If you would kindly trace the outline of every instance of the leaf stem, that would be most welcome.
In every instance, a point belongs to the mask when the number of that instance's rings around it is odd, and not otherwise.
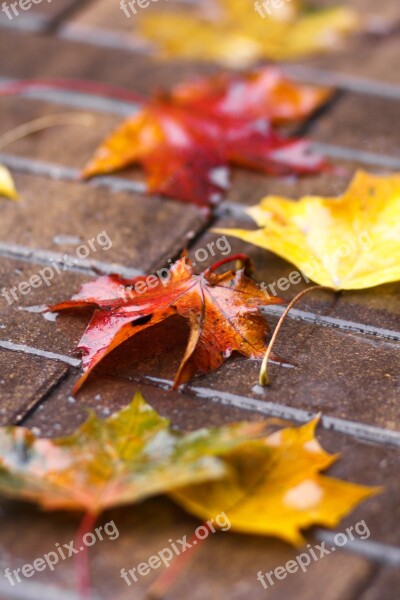
[[[84,541],[85,534],[90,532],[93,528],[98,516],[98,513],[86,512],[81,522],[75,538],[75,543],[74,545],[78,551],[75,560],[75,569],[78,591],[81,600],[91,600],[91,595],[90,569],[89,564],[89,551],[87,546]]]
[[[211,273],[223,265],[236,260],[241,261],[244,265],[250,262],[250,261],[249,257],[245,254],[241,253],[239,253],[229,257],[227,257],[215,263],[206,270]]]
[[[191,546],[188,550],[176,557],[171,564],[152,584],[147,591],[145,598],[145,600],[160,600],[165,597],[180,575],[188,562],[194,554],[199,548],[209,537],[198,539],[195,533],[188,542]],[[205,521],[202,525],[208,528],[211,533],[211,530]],[[196,544],[193,543],[195,540]]]
[[[270,380],[268,372],[268,362],[274,345],[281,328],[288,314],[295,304],[307,294],[317,290],[323,290],[336,291],[335,289],[327,286],[321,286],[317,285],[302,291],[291,301],[281,316],[272,336],[263,360],[260,371],[259,380],[259,386],[265,386],[270,384]]]

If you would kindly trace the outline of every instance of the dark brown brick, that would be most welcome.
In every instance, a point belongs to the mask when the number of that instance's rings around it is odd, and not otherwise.
[[[29,249],[33,254],[37,251],[68,253],[74,257],[79,246],[96,236],[96,252],[91,252],[88,258],[110,264],[120,265],[145,272],[175,256],[187,245],[189,239],[203,226],[204,222],[196,208],[183,205],[177,202],[129,193],[113,192],[106,188],[98,188],[78,182],[64,182],[26,175],[16,175],[16,182],[20,197],[19,203],[3,202],[0,207],[1,218],[0,237],[2,244],[15,245]],[[112,247],[106,251],[101,248],[97,236],[105,230],[112,242]],[[103,246],[107,247],[108,243],[104,237]],[[82,257],[87,251],[81,250]]]
[[[5,293],[0,298],[0,339],[9,342],[48,352],[56,353],[74,358],[73,352],[84,330],[85,326],[91,313],[65,313],[62,319],[57,318],[55,322],[47,320],[40,312],[47,305],[54,304],[70,297],[79,290],[81,285],[91,278],[81,273],[69,270],[59,276],[55,275],[49,286],[43,283],[41,287],[32,290],[30,294],[24,296],[18,293],[18,300],[10,304]],[[0,278],[2,290],[6,292],[10,289],[38,274],[46,266],[42,264],[2,258],[0,262]],[[8,293],[9,299],[13,296]]]
[[[305,411],[321,412],[325,415],[399,431],[400,417],[397,400],[399,396],[400,384],[398,373],[400,343],[379,340],[377,338],[289,321],[282,330],[275,347],[275,351],[296,367],[290,369],[271,364],[269,370],[272,384],[262,391],[256,387],[260,365],[256,362],[237,359],[227,363],[217,371],[193,382],[192,385],[203,389],[203,393],[212,394],[211,390],[216,390],[221,402],[229,393],[286,406],[299,408]],[[139,372],[144,370],[138,364]]]
[[[398,35],[393,35],[382,44],[380,44],[375,48],[370,60],[360,65],[360,69],[359,76],[373,76],[374,79],[378,81],[385,81],[398,86],[399,82],[396,66],[399,64],[400,56],[400,41]]]
[[[0,414],[0,425],[4,425],[18,422],[55,386],[67,375],[68,370],[66,366],[61,363],[29,355],[22,352],[16,352],[0,349],[0,397],[1,401]]]
[[[299,63],[295,63],[291,65],[293,73],[297,73],[311,82],[335,85],[338,83],[346,89],[355,89],[361,85],[372,94],[383,95],[389,93],[386,84],[390,84],[392,93],[399,94],[398,78],[396,74],[396,64],[398,64],[400,48],[396,28],[399,23],[399,18],[397,13],[397,19],[389,21],[388,25],[394,29],[394,33],[390,35],[374,35],[356,34],[345,41],[334,51],[311,57],[307,57]]]
[[[147,56],[128,51],[110,48],[103,48],[83,43],[72,42],[54,37],[44,37],[33,34],[21,34],[17,32],[2,31],[0,38],[0,76],[15,78],[74,78],[98,81],[122,86],[143,94],[149,94],[156,89],[167,88],[186,78],[215,71],[215,67],[181,61],[161,62]],[[9,52],[9,47],[13,47],[13,52]]]
[[[292,387],[296,390],[295,403],[301,402],[302,406],[322,411],[325,415],[329,414],[354,421],[377,425],[390,429],[400,430],[400,416],[397,409],[397,400],[400,392],[400,383],[398,367],[399,363],[400,344],[371,337],[331,329],[319,328],[302,348],[302,364],[296,372],[292,371],[286,376],[289,381],[293,376]]]
[[[360,600],[393,600],[400,589],[400,575],[398,567],[387,567],[381,569],[374,579],[370,583],[369,587],[360,595]]]
[[[284,177],[270,177],[263,174],[250,171],[236,169],[233,171],[232,184],[226,198],[230,202],[239,203],[251,206],[256,204],[264,197],[268,195],[278,195],[294,199],[307,195],[337,196],[343,193],[357,169],[362,168],[360,163],[346,163],[333,160],[331,162],[338,168],[337,173],[330,173],[301,177],[292,176]]]
[[[373,288],[362,290],[342,292],[334,308],[331,313],[331,316],[336,318],[350,321],[370,326],[375,328],[388,330],[398,334],[400,333],[400,308],[399,303],[400,283],[392,283]],[[384,331],[380,335],[386,335]]]
[[[0,96],[0,110],[4,116],[0,128],[0,136],[9,132],[31,121],[58,115],[60,125],[44,129],[39,132],[27,136],[1,149],[5,153],[75,168],[82,170],[85,165],[103,139],[113,131],[124,118],[119,116],[101,113],[92,113],[84,109],[77,109],[42,101],[17,97]],[[75,118],[80,122],[87,123],[87,126],[65,122]]]
[[[90,33],[91,36],[98,35],[99,44],[103,43],[100,36],[106,36],[111,32],[119,33],[119,38],[115,37],[121,44],[125,42],[127,47],[134,47],[135,42],[133,32],[135,31],[140,14],[154,12],[166,11],[176,9],[176,2],[172,8],[168,6],[168,3],[161,0],[157,3],[150,2],[149,6],[145,9],[141,9],[137,6],[137,16],[127,7],[130,16],[126,15],[119,5],[111,4],[104,0],[97,0],[95,4],[89,5],[71,18],[63,26],[62,33],[68,32],[69,35],[84,35],[85,31]],[[192,8],[186,5],[186,10]],[[182,5],[177,4],[181,10]]]
[[[332,108],[329,114],[319,121],[312,131],[312,138],[326,143],[388,156],[400,156],[400,151],[398,141],[398,131],[396,126],[400,118],[399,101],[358,94],[348,94]]]

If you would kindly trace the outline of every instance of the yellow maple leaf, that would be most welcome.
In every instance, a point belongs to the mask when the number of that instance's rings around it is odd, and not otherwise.
[[[323,198],[316,196],[305,196],[297,202],[277,196],[268,196],[257,205],[246,211],[262,229],[253,231],[238,229],[214,229],[215,232],[228,234],[271,251],[297,266],[301,272],[320,285],[332,287],[338,290],[362,289],[400,280],[400,175],[378,176],[359,171],[344,194],[337,198]]]
[[[189,512],[205,520],[224,512],[230,521],[232,529],[240,532],[278,537],[296,546],[300,546],[305,542],[300,530],[316,524],[332,528],[361,501],[379,492],[380,488],[370,488],[330,478],[319,474],[337,460],[337,456],[330,455],[322,449],[315,437],[315,430],[318,418],[301,427],[284,429],[276,432],[264,439],[264,447],[252,443],[233,452],[230,458],[231,466],[237,477],[188,487],[170,492],[171,497]]]
[[[360,27],[360,20],[354,11],[345,7],[337,7],[318,10],[306,11],[301,1],[282,2],[281,6],[268,9],[259,2],[252,3],[247,0],[219,0],[212,14],[208,11],[195,15],[177,11],[160,14],[143,15],[140,20],[139,30],[144,37],[160,46],[167,56],[216,61],[234,66],[246,66],[260,59],[279,60],[295,59],[336,47],[342,36]]]
[[[18,198],[18,196],[13,179],[10,172],[7,168],[0,164],[0,195],[14,200]]]

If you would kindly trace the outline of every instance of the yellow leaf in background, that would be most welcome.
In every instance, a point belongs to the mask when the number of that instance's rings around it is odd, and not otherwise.
[[[12,199],[17,199],[18,196],[13,179],[10,172],[7,168],[0,164],[0,195]]]
[[[277,254],[293,264],[312,280],[321,285],[343,290],[362,289],[400,280],[400,175],[386,176],[375,176],[359,170],[347,191],[339,198],[323,198],[316,196],[305,196],[297,202],[277,196],[266,197],[257,205],[246,211],[262,229],[256,231],[236,229],[214,229],[215,232],[231,235]]]
[[[324,452],[315,437],[316,419],[306,425],[298,428],[290,428],[275,432],[264,440],[264,453],[259,443],[251,443],[230,454],[230,465],[236,473],[236,478],[188,486],[170,493],[171,497],[189,512],[205,520],[224,512],[231,523],[232,529],[240,532],[278,537],[296,546],[303,545],[304,539],[300,530],[315,525],[333,527],[361,501],[379,492],[379,488],[369,488],[320,475],[320,471],[329,467],[338,457]]]
[[[261,59],[278,60],[296,59],[333,48],[338,45],[341,37],[361,27],[358,16],[350,9],[343,7],[306,11],[300,2],[284,1],[280,8],[270,8],[270,15],[262,4],[246,0],[219,0],[213,11],[207,10],[195,15],[180,11],[147,14],[140,18],[139,32],[147,39],[161,47],[165,55],[169,56],[220,62],[228,65],[243,67]]]

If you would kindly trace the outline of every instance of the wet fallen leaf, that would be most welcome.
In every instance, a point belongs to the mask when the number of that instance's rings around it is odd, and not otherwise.
[[[247,0],[220,0],[211,8],[206,2],[197,13],[193,14],[177,10],[173,12],[145,14],[140,17],[139,30],[144,37],[158,46],[165,56],[210,61],[215,61],[233,66],[244,66],[253,64],[261,59],[284,60],[291,60],[336,48],[344,36],[360,28],[360,19],[354,11],[345,7],[338,7],[309,10],[304,3],[299,1],[281,2],[280,7],[267,3],[268,9],[260,2],[251,3]]]
[[[112,172],[134,164],[141,164],[146,172],[149,193],[154,193],[195,204],[206,210],[221,199],[226,189],[226,176],[218,180],[218,171],[226,170],[228,165],[226,157],[214,140],[217,131],[211,127],[207,129],[206,124],[197,117],[166,103],[158,102],[144,109],[140,114],[129,119],[102,144],[84,170],[85,177]]]
[[[100,419],[92,412],[88,420],[70,436],[51,440],[37,437],[27,429],[19,427],[0,427],[0,493],[9,497],[32,501],[49,510],[66,509],[87,511],[95,515],[110,507],[136,502],[147,497],[167,492],[178,485],[210,480],[226,475],[227,467],[220,457],[240,445],[246,440],[259,437],[263,430],[263,424],[245,423],[231,425],[217,429],[205,429],[185,434],[171,429],[169,421],[161,416],[137,393],[131,405],[105,420]]]
[[[0,164],[0,195],[14,200],[18,198],[18,196],[13,179],[10,172],[7,168]]]
[[[332,528],[361,501],[379,492],[379,488],[370,488],[320,475],[337,459],[338,455],[330,455],[322,449],[315,437],[317,419],[301,427],[284,429],[275,432],[262,441],[252,442],[232,451],[226,459],[236,476],[201,484],[190,485],[182,489],[173,491],[170,496],[191,513],[206,520],[225,511],[231,523],[232,529],[244,533],[268,535],[280,538],[299,547],[305,542],[300,530],[315,524]]]
[[[312,280],[324,286],[332,287],[338,290],[362,289],[400,280],[400,175],[378,176],[359,171],[343,196],[336,198],[304,197],[297,202],[276,196],[269,196],[247,211],[261,228],[255,231],[236,229],[215,229],[220,233],[229,234],[273,252],[295,265]]]
[[[299,546],[304,541],[299,530],[315,524],[332,527],[359,502],[378,492],[377,488],[369,488],[320,476],[320,471],[328,468],[338,457],[328,455],[319,445],[314,436],[316,420],[303,427],[283,429],[267,436],[274,423],[270,421],[231,424],[220,428],[202,429],[187,434],[171,429],[169,421],[158,414],[138,392],[130,405],[103,421],[91,412],[87,421],[70,436],[54,439],[37,438],[30,430],[19,427],[0,427],[0,495],[37,503],[47,510],[83,510],[94,517],[107,508],[134,503],[165,492],[190,512],[205,519],[225,512],[234,530],[278,537]]]
[[[172,266],[169,278],[160,279],[154,275],[125,280],[117,276],[103,276],[94,282],[84,285],[80,292],[70,300],[50,307],[55,311],[91,305],[98,306],[78,346],[83,354],[83,366],[84,374],[75,389],[81,385],[95,366],[109,353],[126,340],[174,315],[180,315],[186,319],[190,328],[190,334],[186,350],[174,382],[176,388],[196,374],[204,374],[219,367],[235,351],[249,358],[258,359],[263,357],[267,346],[266,342],[270,330],[259,309],[263,305],[281,303],[279,298],[268,298],[253,281],[245,275],[244,269],[217,274],[210,268],[200,275],[195,274],[188,258],[183,257]],[[225,262],[236,259],[232,257]]]
[[[275,131],[271,125],[297,121],[305,118],[330,98],[331,90],[292,83],[286,79],[273,67],[241,76],[221,76],[178,86],[169,93],[151,101],[137,114],[123,123],[99,148],[83,171],[84,178],[111,172],[139,163],[147,173],[148,191],[196,204],[206,211],[223,197],[229,184],[229,165],[236,165],[274,175],[317,173],[327,168],[325,161],[310,151],[310,144],[306,140],[288,139]]]

